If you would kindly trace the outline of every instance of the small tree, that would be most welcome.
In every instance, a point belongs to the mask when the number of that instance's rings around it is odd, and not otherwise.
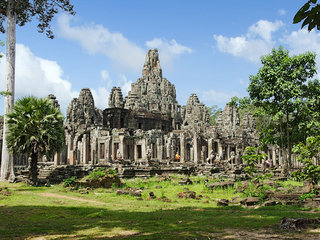
[[[311,190],[313,190],[316,184],[317,185],[320,181],[320,166],[315,163],[315,161],[319,154],[320,144],[320,136],[316,136],[318,137],[308,137],[306,140],[306,144],[302,143],[300,143],[293,148],[293,152],[297,154],[297,160],[302,163],[303,163],[303,167],[302,170],[297,173],[299,175],[300,179],[309,181],[311,185]]]
[[[37,184],[38,166],[37,167],[38,159],[44,155],[52,156],[56,152],[58,152],[62,149],[64,141],[64,129],[63,124],[64,118],[59,109],[54,106],[51,100],[46,98],[40,99],[33,97],[26,97],[17,101],[11,112],[7,114],[8,132],[6,139],[9,151],[14,154],[21,153],[26,155],[31,158],[29,178],[32,184]]]
[[[268,156],[264,153],[262,153],[260,154],[257,147],[246,147],[246,148],[243,155],[241,157],[244,161],[246,164],[245,171],[251,179],[253,177],[256,172],[256,164],[260,161],[266,158]]]

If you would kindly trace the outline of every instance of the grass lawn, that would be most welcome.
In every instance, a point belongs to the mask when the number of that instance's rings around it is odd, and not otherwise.
[[[137,197],[125,195],[117,195],[115,189],[96,189],[86,194],[81,194],[77,192],[71,192],[60,185],[49,187],[31,187],[21,183],[16,184],[0,183],[0,188],[7,187],[12,194],[11,196],[0,195],[0,239],[248,239],[311,239],[320,239],[320,228],[301,232],[285,232],[279,229],[279,222],[282,217],[299,218],[297,217],[316,218],[320,216],[320,209],[307,209],[294,206],[282,206],[245,208],[240,206],[218,207],[214,201],[219,198],[225,198],[229,199],[240,195],[234,192],[233,188],[211,191],[206,188],[200,178],[199,183],[188,186],[180,186],[174,181],[162,181],[152,178],[151,180],[131,179],[126,181],[127,186],[143,188],[142,196],[143,200],[137,200]],[[177,193],[186,191],[186,187],[190,190],[202,195],[201,200],[178,198]],[[147,200],[150,190],[155,193],[157,199]],[[169,198],[170,202],[161,201],[165,197]]]

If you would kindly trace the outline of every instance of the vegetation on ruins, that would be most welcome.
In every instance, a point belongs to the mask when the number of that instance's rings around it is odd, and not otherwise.
[[[88,178],[90,180],[91,180],[95,181],[101,179],[99,178],[110,177],[108,176],[112,177],[117,176],[117,172],[115,170],[111,169],[98,168],[93,171],[89,173]]]
[[[6,87],[5,92],[12,93],[5,95],[4,113],[5,115],[12,109],[14,102],[15,69],[16,41],[16,24],[22,26],[31,21],[35,16],[38,22],[38,31],[41,33],[46,32],[46,34],[49,38],[53,38],[53,34],[50,28],[50,23],[53,19],[54,15],[58,13],[59,9],[70,14],[76,14],[73,10],[73,5],[71,5],[69,0],[0,0],[0,32],[7,32],[6,49]],[[5,140],[2,145],[2,156],[0,177],[0,181],[8,180],[14,178],[13,163],[13,156],[9,155],[9,154],[6,142]],[[5,117],[4,121],[3,132],[3,139],[6,139],[7,121]],[[5,30],[4,23],[8,23]]]
[[[302,29],[304,26],[308,26],[308,31],[310,31],[316,27],[318,31],[319,29],[320,31],[320,6],[318,3],[317,5],[317,0],[308,0],[299,10],[294,17],[293,22],[295,24],[299,23],[302,21],[303,21],[301,27]]]
[[[39,99],[35,97],[24,97],[16,102],[11,112],[7,113],[7,118],[8,128],[6,140],[8,145],[9,151],[13,154],[25,154],[31,158],[30,167],[30,172],[29,176],[32,184],[37,184],[38,166],[37,167],[38,159],[44,155],[51,156],[62,149],[64,141],[64,129],[63,125],[64,117],[58,108],[54,107],[53,103],[50,99],[46,98]]]
[[[216,123],[216,121],[219,115],[222,110],[222,109],[217,106],[219,105],[214,105],[212,106],[207,108],[209,113],[209,122],[211,125],[215,125]]]
[[[287,168],[291,166],[291,160],[292,146],[302,141],[308,136],[315,135],[320,129],[319,101],[320,89],[320,82],[317,80],[309,80],[316,72],[315,54],[308,52],[303,54],[290,56],[289,51],[280,47],[277,49],[273,49],[271,53],[262,57],[261,60],[262,66],[255,76],[250,76],[250,82],[248,90],[253,106],[257,108],[256,115],[264,117],[264,127],[260,129],[260,133],[261,141],[265,144],[275,144],[286,150],[287,154],[284,154],[285,160],[285,164]]]
[[[311,136],[306,139],[306,143],[300,143],[296,145],[293,149],[294,153],[298,154],[297,155],[297,160],[303,164],[303,168],[298,170],[295,175],[300,179],[303,180],[307,180],[311,185],[311,191],[315,191],[315,187],[320,181],[320,168],[319,163],[315,162],[318,161],[317,157],[319,156],[320,142],[320,136],[315,137]]]
[[[159,176],[147,179],[125,179],[126,187],[143,189],[141,197],[117,194],[118,189],[95,189],[82,194],[76,191],[69,191],[60,185],[33,188],[22,183],[11,184],[2,182],[0,186],[3,190],[3,196],[0,189],[0,234],[3,239],[31,239],[35,238],[54,239],[92,239],[109,238],[118,239],[122,238],[139,239],[168,239],[221,239],[225,238],[242,239],[245,235],[249,239],[271,238],[284,239],[292,238],[303,239],[316,239],[318,232],[313,233],[304,231],[295,232],[279,229],[279,223],[283,216],[290,218],[316,218],[319,214],[319,208],[312,211],[308,208],[295,205],[286,206],[282,205],[259,207],[242,207],[238,205],[226,206],[217,206],[216,199],[225,199],[231,201],[243,196],[240,187],[245,189],[245,183],[226,188],[207,189],[204,185],[205,181],[213,182],[214,180],[207,177],[191,176],[192,185],[179,185],[178,182],[181,177],[186,177],[177,175],[164,178]],[[203,195],[199,199],[179,197],[178,193],[187,191],[196,192],[196,196]],[[302,183],[291,182],[277,182],[279,188],[289,188],[289,184],[301,187]],[[150,191],[154,193],[155,198],[149,198]]]
[[[259,153],[259,151],[257,147],[252,147],[248,146],[245,150],[243,155],[241,157],[245,163],[246,165],[246,167],[244,169],[247,174],[250,178],[252,178],[256,172],[256,165],[257,165],[259,161],[264,160],[268,157],[267,156],[265,153]]]

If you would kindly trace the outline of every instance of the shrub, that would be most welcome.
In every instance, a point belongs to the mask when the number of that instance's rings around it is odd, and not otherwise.
[[[73,177],[68,178],[64,180],[64,182],[63,186],[66,187],[70,187],[74,185],[77,178],[75,177],[77,176],[73,176]]]
[[[240,157],[244,160],[244,161],[246,164],[245,171],[251,179],[256,172],[256,164],[261,160],[267,157],[268,156],[264,153],[259,154],[258,148],[256,147],[246,147],[245,152],[244,150],[244,155]]]
[[[97,181],[102,178],[109,177],[113,177],[117,176],[117,172],[116,171],[112,169],[108,169],[98,168],[91,172],[90,173],[88,177],[89,180],[93,181]]]
[[[317,156],[319,152],[320,144],[320,136],[316,136],[318,137],[308,137],[306,140],[306,144],[302,143],[300,143],[293,148],[293,152],[297,154],[297,160],[302,163],[303,163],[303,167],[302,170],[295,173],[295,177],[298,179],[302,180],[306,180],[310,182],[312,187],[312,190],[314,190],[316,185],[320,182],[320,166],[315,164],[314,160]]]

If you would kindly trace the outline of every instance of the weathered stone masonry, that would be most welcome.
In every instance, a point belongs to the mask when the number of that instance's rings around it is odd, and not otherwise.
[[[176,99],[176,93],[175,86],[162,76],[162,70],[160,66],[158,50],[148,50],[142,72],[142,77],[131,85],[131,90],[124,99],[120,87],[112,88],[108,102],[109,108],[102,110],[95,107],[93,96],[88,88],[82,89],[78,98],[74,98],[68,107],[65,121],[66,144],[64,152],[43,158],[44,165],[63,166],[67,165],[80,166],[105,166],[117,168],[120,172],[126,170],[136,175],[143,169],[148,169],[157,173],[162,170],[169,171],[185,167],[194,168],[206,166],[210,169],[214,166],[237,166],[242,163],[241,157],[246,146],[257,146],[259,138],[255,126],[255,120],[251,114],[247,114],[240,120],[237,108],[228,104],[220,114],[214,127],[209,124],[209,115],[206,106],[200,102],[196,94],[191,94],[185,106],[179,105]],[[283,165],[281,149],[271,145],[267,153],[274,166],[279,166]],[[18,167],[27,164],[27,159],[21,155],[15,159],[17,169]],[[54,95],[47,96],[58,106],[59,105]],[[178,152],[180,159],[175,160],[175,156]]]
[[[67,110],[66,130],[67,152],[64,163],[73,165],[90,164],[99,164],[103,165],[117,163],[122,161],[135,166],[137,165],[166,164],[173,162],[176,152],[180,155],[179,162],[196,165],[203,164],[211,164],[227,160],[234,165],[241,162],[240,156],[247,145],[257,145],[258,137],[254,127],[254,118],[250,115],[246,115],[240,125],[239,115],[236,108],[228,105],[219,117],[216,126],[210,126],[209,121],[209,116],[206,106],[200,102],[196,94],[191,94],[186,106],[179,105],[176,99],[176,93],[175,86],[162,76],[162,70],[160,66],[157,49],[148,51],[142,73],[142,77],[133,83],[127,97],[124,99],[120,88],[114,87],[109,96],[109,108],[102,111],[95,107],[93,98],[89,89],[82,89],[78,98],[72,100]]]

